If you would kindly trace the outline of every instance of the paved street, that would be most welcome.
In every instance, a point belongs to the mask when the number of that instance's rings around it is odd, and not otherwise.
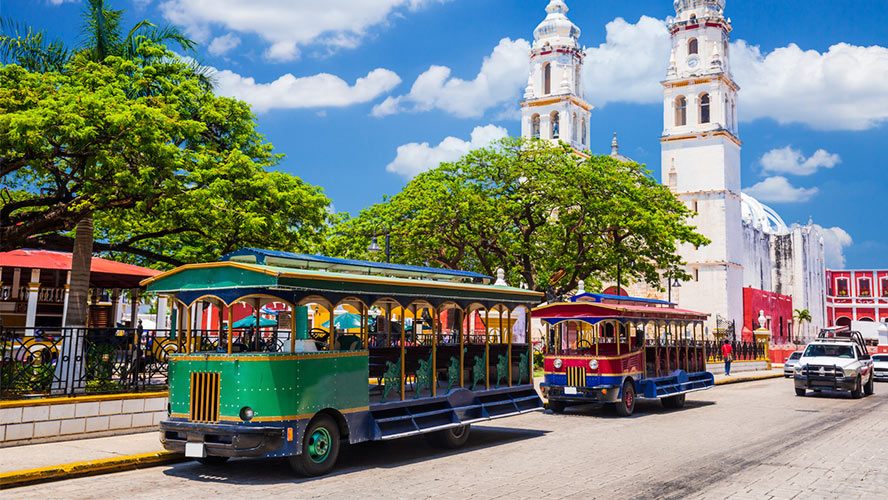
[[[626,420],[599,408],[590,407],[559,416],[535,413],[474,427],[468,447],[454,452],[442,452],[428,446],[422,438],[345,447],[337,471],[331,476],[308,480],[292,476],[285,461],[235,460],[215,470],[189,463],[14,489],[15,499],[125,498],[129,499],[174,497],[185,498],[508,498],[733,498],[874,498],[884,496],[888,472],[888,384],[876,384],[876,395],[856,401],[844,395],[811,395],[803,399],[794,396],[790,380],[774,379],[719,387],[692,395],[684,410],[666,411],[657,403],[639,403],[639,414]]]

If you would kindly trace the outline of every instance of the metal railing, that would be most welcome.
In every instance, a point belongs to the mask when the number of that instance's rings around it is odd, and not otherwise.
[[[101,394],[164,389],[167,383],[167,359],[174,348],[168,337],[157,335],[165,332],[152,331],[146,332],[139,328],[69,328],[65,329],[0,327],[0,398],[51,396],[69,396],[77,394]]]
[[[732,355],[734,361],[768,361],[767,341],[734,341],[729,343],[733,350]],[[722,350],[723,341],[713,340],[706,340],[707,363],[719,363],[724,361]]]

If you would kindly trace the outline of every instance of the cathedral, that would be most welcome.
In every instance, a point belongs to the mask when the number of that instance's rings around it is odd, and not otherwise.
[[[683,246],[679,251],[691,280],[679,283],[663,282],[678,307],[710,313],[708,333],[751,341],[753,330],[764,327],[770,330],[773,343],[811,339],[826,319],[825,261],[822,235],[814,224],[787,226],[774,210],[741,192],[741,143],[738,127],[738,97],[740,89],[731,74],[729,44],[732,23],[724,16],[725,0],[674,0],[676,16],[667,20],[671,41],[671,53],[663,82],[663,131],[660,137],[662,182],[695,213],[690,222],[712,242],[704,247]],[[582,79],[584,52],[579,43],[580,29],[567,18],[568,8],[563,0],[551,0],[546,8],[547,16],[536,28],[530,54],[530,73],[522,104],[522,137],[565,142],[586,157],[590,142],[588,125],[593,107],[583,99]],[[637,283],[626,288],[633,295],[666,298],[657,290]],[[794,321],[793,310],[808,309],[813,320],[801,326]],[[632,161],[620,155],[615,134],[610,155],[624,161]]]

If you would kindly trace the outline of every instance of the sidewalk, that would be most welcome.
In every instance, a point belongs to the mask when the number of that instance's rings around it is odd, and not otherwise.
[[[29,445],[0,448],[0,487],[4,488],[87,475],[107,473],[169,463],[181,460],[181,456],[164,451],[160,443],[158,431],[144,433]]]
[[[770,370],[764,370],[741,372],[732,372],[731,376],[726,376],[723,372],[719,373],[714,373],[715,385],[722,385],[742,382],[746,382],[774,378],[779,378],[784,376],[782,364],[780,367],[775,367]]]

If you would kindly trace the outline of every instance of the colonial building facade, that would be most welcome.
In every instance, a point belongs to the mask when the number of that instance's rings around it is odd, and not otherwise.
[[[829,325],[842,326],[851,326],[851,321],[882,322],[888,322],[888,269],[880,270],[826,270],[826,285],[828,289],[827,304],[827,320]]]
[[[775,211],[741,192],[741,143],[738,126],[738,87],[731,74],[729,44],[732,27],[724,12],[725,0],[674,0],[676,16],[667,20],[672,45],[663,86],[663,131],[660,138],[662,182],[695,213],[691,221],[712,243],[699,249],[687,244],[679,249],[691,279],[668,293],[680,307],[712,313],[707,331],[751,337],[762,311],[777,342],[811,338],[826,321],[825,261],[822,236],[814,224],[787,226]],[[522,108],[522,136],[567,142],[579,152],[589,149],[588,122],[592,108],[583,98],[581,80],[584,52],[579,45],[580,30],[566,17],[567,7],[562,0],[551,0],[546,9],[548,15],[536,29],[530,56],[530,74]],[[632,294],[667,298],[660,291],[637,284],[627,287]],[[807,309],[813,317],[809,324],[794,325],[793,309]],[[631,161],[617,153],[616,136],[612,142],[612,156]],[[663,288],[671,288],[664,279]]]

